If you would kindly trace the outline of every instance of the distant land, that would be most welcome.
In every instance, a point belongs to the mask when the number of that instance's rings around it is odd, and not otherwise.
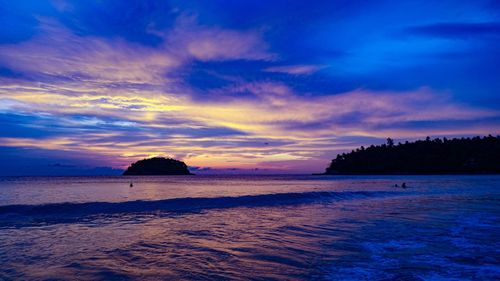
[[[157,157],[152,158],[140,160],[130,165],[122,175],[193,175],[188,169],[187,165],[181,161],[169,158]]]
[[[349,153],[340,154],[332,160],[330,166],[326,168],[325,175],[360,174],[500,174],[500,136],[490,136],[484,137],[444,139],[432,139],[428,137],[424,140],[394,144],[393,140],[388,138],[386,144],[367,147],[361,147]]]

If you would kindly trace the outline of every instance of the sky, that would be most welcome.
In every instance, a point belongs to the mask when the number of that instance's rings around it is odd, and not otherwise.
[[[500,133],[500,2],[487,0],[395,1],[318,0],[314,1],[269,0],[265,1],[209,1],[33,0],[0,0],[0,175],[71,175],[116,174],[136,160],[156,156],[171,157],[185,161],[195,173],[300,173],[321,172],[338,153],[347,152],[359,146],[384,143],[387,136],[399,141],[431,137],[457,137]]]

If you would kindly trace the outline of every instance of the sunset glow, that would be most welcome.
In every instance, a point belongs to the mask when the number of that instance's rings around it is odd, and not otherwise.
[[[423,5],[416,11],[412,5],[387,1],[354,5],[347,1],[312,2],[293,18],[287,10],[297,9],[291,2],[285,5],[257,3],[224,5],[215,1],[156,3],[143,1],[85,1],[68,3],[64,1],[9,1],[2,4],[0,14],[4,27],[0,28],[0,149],[3,158],[13,159],[5,169],[8,174],[20,169],[69,165],[82,168],[109,167],[120,169],[139,159],[155,156],[168,156],[181,159],[198,171],[237,169],[292,173],[322,171],[335,155],[360,146],[384,142],[387,137],[400,141],[426,137],[465,136],[500,133],[500,67],[500,23],[498,8],[490,1],[448,1]],[[387,6],[391,6],[391,13],[382,19],[376,18]],[[352,34],[370,35],[360,39]],[[122,11],[111,15],[105,11]]]

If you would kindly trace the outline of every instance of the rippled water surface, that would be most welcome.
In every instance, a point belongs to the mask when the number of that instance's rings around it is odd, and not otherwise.
[[[0,178],[0,280],[500,280],[500,176],[401,176],[357,177],[273,176],[187,176],[183,177],[72,177],[50,178]],[[405,181],[409,188],[393,187]]]

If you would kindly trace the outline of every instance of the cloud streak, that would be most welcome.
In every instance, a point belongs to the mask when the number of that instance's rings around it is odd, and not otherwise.
[[[226,91],[251,91],[256,97],[202,102],[185,98],[171,97],[162,93],[145,93],[141,96],[131,97],[109,91],[108,96],[83,94],[78,95],[52,88],[0,88],[3,93],[9,90],[9,107],[4,108],[3,112],[22,112],[54,117],[53,126],[69,129],[66,135],[44,138],[0,138],[4,146],[24,147],[60,151],[86,151],[105,159],[112,159],[122,167],[132,159],[159,155],[181,157],[192,165],[225,168],[228,162],[248,168],[266,163],[285,161],[312,160],[328,150],[346,147],[338,143],[338,136],[348,136],[408,138],[417,134],[459,134],[484,131],[484,125],[477,124],[467,128],[451,127],[446,130],[418,126],[418,122],[429,122],[490,119],[498,123],[499,111],[470,107],[453,101],[449,95],[424,88],[410,92],[378,92],[359,90],[340,94],[317,97],[306,97],[298,95],[291,89],[279,83],[264,82],[242,85]],[[83,130],[77,136],[72,133],[77,129]],[[89,117],[81,118],[71,117],[77,114]],[[0,99],[0,104],[6,104],[5,99]]]
[[[286,66],[275,66],[264,69],[264,71],[269,72],[281,73],[285,73],[293,75],[309,75],[314,73],[326,67],[327,66],[317,65],[288,65]]]
[[[0,62],[10,68],[36,77],[43,76],[50,76],[61,79],[81,81],[95,81],[101,83],[144,83],[157,84],[165,80],[162,76],[166,71],[179,65],[177,59],[166,53],[119,39],[105,40],[95,37],[84,37],[76,36],[52,20],[41,19],[40,23],[42,32],[31,40],[20,43],[0,46]]]
[[[458,22],[448,22],[446,23],[437,23],[406,28],[404,31],[405,34],[422,36],[426,36],[446,38],[466,39],[485,36],[500,36],[500,22],[478,22],[474,23]]]

